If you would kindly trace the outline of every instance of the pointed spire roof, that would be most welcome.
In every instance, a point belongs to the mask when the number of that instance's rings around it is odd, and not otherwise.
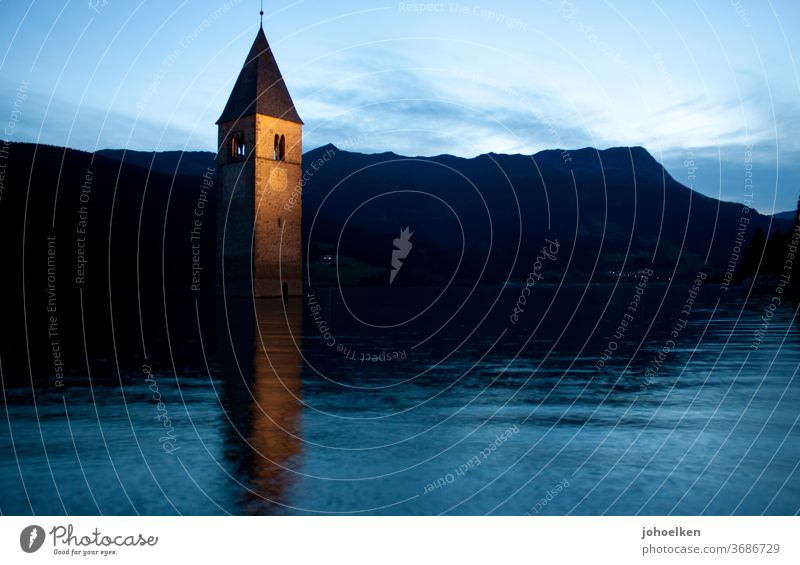
[[[298,114],[268,43],[262,27],[260,28],[243,67],[238,77],[222,114],[216,123],[218,124],[255,114],[260,114],[303,124]]]

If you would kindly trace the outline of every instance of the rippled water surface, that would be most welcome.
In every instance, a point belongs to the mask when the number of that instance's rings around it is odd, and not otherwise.
[[[701,289],[687,317],[688,286],[652,283],[634,310],[630,309],[635,286],[535,287],[514,324],[510,318],[522,288],[449,289],[437,301],[439,290],[415,289],[321,289],[284,307],[279,301],[238,301],[197,306],[197,315],[170,319],[170,330],[146,356],[90,355],[88,369],[68,377],[61,389],[45,384],[5,386],[0,431],[0,511],[4,514],[262,514],[287,513],[476,514],[796,514],[800,508],[800,389],[797,378],[800,344],[795,305],[786,300],[764,321],[770,297],[723,293],[711,282]]]

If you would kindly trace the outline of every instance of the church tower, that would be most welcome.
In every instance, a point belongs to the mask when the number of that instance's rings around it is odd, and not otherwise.
[[[302,124],[261,26],[218,122],[217,192],[217,294],[264,297],[285,297],[302,294],[302,252],[301,229]]]

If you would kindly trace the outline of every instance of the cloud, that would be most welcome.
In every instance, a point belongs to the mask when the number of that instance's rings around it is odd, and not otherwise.
[[[214,133],[210,125],[207,132],[191,132],[183,126],[172,123],[165,124],[149,118],[145,118],[112,109],[107,110],[84,104],[80,105],[30,89],[20,107],[19,119],[14,132],[13,141],[22,141],[70,147],[90,151],[105,148],[126,148],[142,150],[195,149],[213,149],[214,139],[205,133]],[[10,111],[16,94],[16,85],[2,84],[0,88],[0,99]]]

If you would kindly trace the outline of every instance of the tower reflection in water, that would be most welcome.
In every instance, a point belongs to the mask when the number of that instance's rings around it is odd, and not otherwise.
[[[285,304],[279,299],[236,300],[227,299],[218,305],[217,330],[218,361],[224,389],[222,401],[229,424],[226,441],[228,457],[233,461],[235,478],[244,485],[241,512],[248,514],[274,514],[288,511],[288,491],[295,477],[302,446],[300,439],[302,338],[302,302],[296,299]]]

